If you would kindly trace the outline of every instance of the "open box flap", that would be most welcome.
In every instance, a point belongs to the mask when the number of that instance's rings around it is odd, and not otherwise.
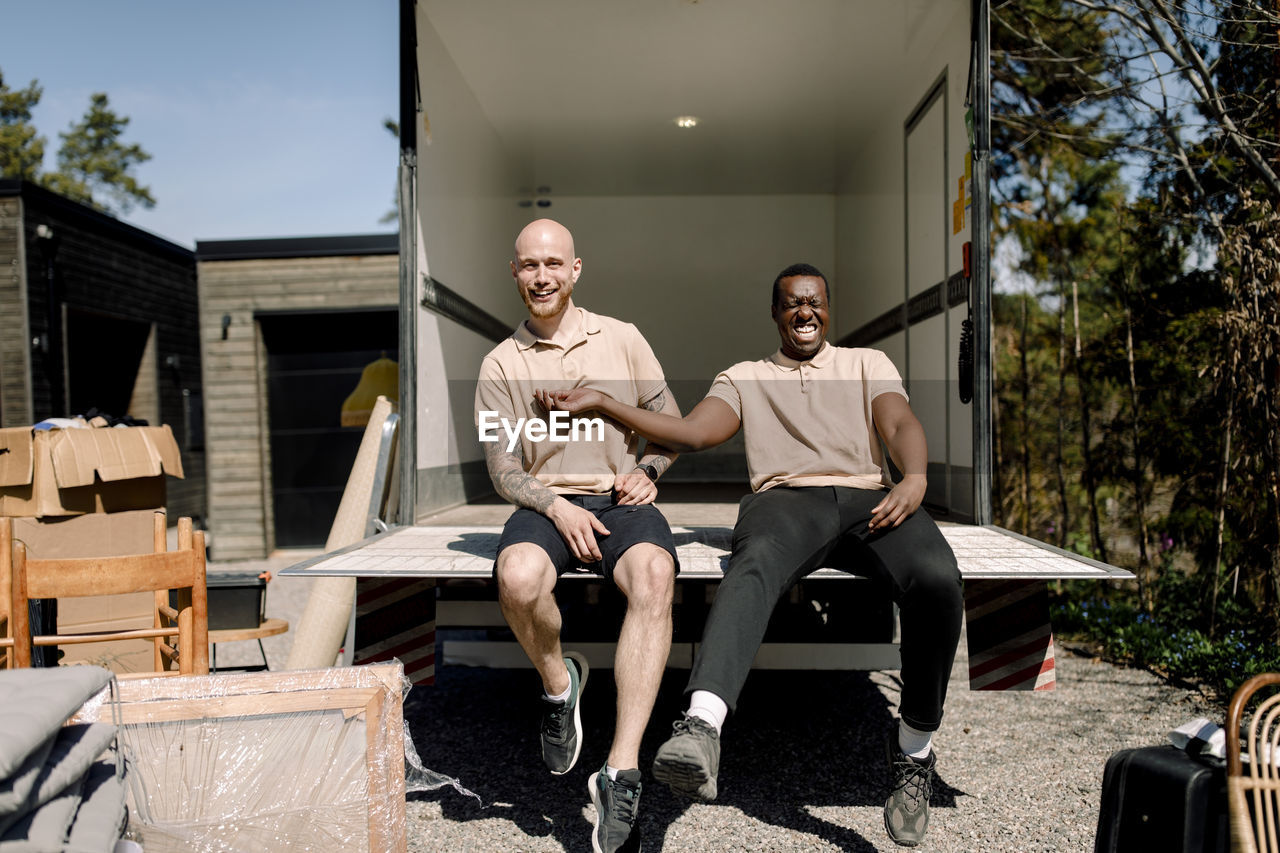
[[[10,487],[31,484],[33,475],[33,438],[29,427],[0,429],[0,487]]]
[[[59,489],[89,485],[95,483],[95,476],[103,482],[108,482],[158,476],[165,473],[178,477],[184,476],[177,446],[170,428],[165,425],[157,427],[140,427],[60,430],[51,435],[50,455]]]

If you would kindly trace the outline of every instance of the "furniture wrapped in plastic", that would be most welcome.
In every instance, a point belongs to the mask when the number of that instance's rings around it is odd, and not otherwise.
[[[104,691],[77,714],[78,720],[118,719],[120,748],[128,767],[128,838],[140,842],[147,853],[195,850],[278,851],[285,850],[401,851],[406,849],[405,790],[423,790],[454,782],[423,769],[404,730],[402,704],[407,685],[399,662],[372,666],[313,670],[121,679],[116,702]]]

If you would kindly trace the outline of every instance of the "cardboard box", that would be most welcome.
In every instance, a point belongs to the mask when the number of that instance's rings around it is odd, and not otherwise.
[[[34,559],[52,559],[149,553],[154,550],[154,508],[130,511],[44,518],[14,518],[14,537],[26,544],[28,556]],[[58,599],[58,630],[62,633],[87,633],[97,631],[152,627],[154,619],[154,595],[144,592],[129,595]],[[63,645],[61,663],[89,662],[119,673],[152,671],[154,667],[154,645],[149,639]]]
[[[57,559],[151,553],[154,549],[154,514],[163,507],[116,513],[100,513],[76,516],[63,516],[40,519],[32,518],[13,518],[14,538],[25,543],[29,557],[35,559]]]
[[[156,427],[80,428],[34,431],[28,427],[0,429],[0,516],[41,518],[159,508],[165,505],[165,475],[183,477],[180,454],[170,427],[164,425]]]

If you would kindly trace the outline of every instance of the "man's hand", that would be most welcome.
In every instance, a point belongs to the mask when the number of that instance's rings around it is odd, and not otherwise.
[[[604,398],[604,394],[597,390],[586,388],[556,391],[546,390],[539,390],[535,392],[535,397],[538,402],[549,411],[559,410],[574,414],[599,408]]]
[[[658,492],[657,486],[642,469],[637,468],[628,473],[616,476],[614,486],[618,505],[639,505],[651,503],[655,500]]]
[[[926,476],[919,474],[905,476],[872,511],[871,518],[868,524],[868,530],[873,531],[897,527],[920,507],[926,491]]]
[[[595,533],[609,535],[610,531],[589,511],[570,502],[562,497],[558,497],[546,510],[546,516],[551,519],[577,559],[584,563],[597,562],[602,558],[595,539]]]

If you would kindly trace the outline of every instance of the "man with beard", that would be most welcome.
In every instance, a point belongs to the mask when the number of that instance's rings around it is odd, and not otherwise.
[[[638,752],[668,656],[672,634],[671,609],[677,560],[669,524],[653,504],[657,482],[676,455],[652,446],[637,460],[640,437],[621,425],[598,420],[598,427],[571,433],[576,440],[552,441],[555,423],[535,400],[535,390],[552,382],[559,387],[595,389],[651,411],[679,412],[651,349],[635,326],[576,307],[572,296],[582,268],[569,230],[553,220],[538,220],[525,227],[517,237],[511,271],[530,317],[483,359],[475,398],[476,420],[490,476],[499,495],[518,507],[504,526],[494,570],[502,614],[543,681],[542,756],[552,774],[567,774],[578,760],[582,736],[580,699],[589,671],[582,656],[561,651],[561,619],[553,591],[559,573],[584,568],[614,582],[628,600],[614,658],[617,706],[614,738],[605,764],[588,782],[597,814],[592,843],[596,851],[618,851],[632,834],[641,788]],[[504,430],[484,429],[500,421],[508,425]],[[541,420],[543,426],[531,430],[527,424]],[[509,430],[523,418],[527,427]]]
[[[782,346],[769,358],[736,364],[716,377],[706,397],[685,417],[643,411],[589,389],[541,392],[542,403],[569,412],[598,411],[677,451],[695,451],[718,445],[743,429],[752,493],[742,500],[733,536],[732,554],[707,619],[688,685],[689,707],[655,757],[653,775],[681,794],[707,801],[716,798],[721,728],[736,703],[778,598],[807,574],[830,565],[870,577],[889,592],[900,608],[902,687],[898,727],[885,738],[891,789],[884,808],[885,829],[897,844],[914,847],[924,839],[936,762],[931,734],[938,729],[961,626],[963,588],[954,555],[932,519],[917,511],[925,495],[927,455],[924,431],[912,411],[897,370],[883,353],[872,349],[835,347],[826,343],[830,291],[822,273],[806,263],[785,268],[775,281],[771,310]],[[880,439],[904,475],[896,486],[889,478]]]

